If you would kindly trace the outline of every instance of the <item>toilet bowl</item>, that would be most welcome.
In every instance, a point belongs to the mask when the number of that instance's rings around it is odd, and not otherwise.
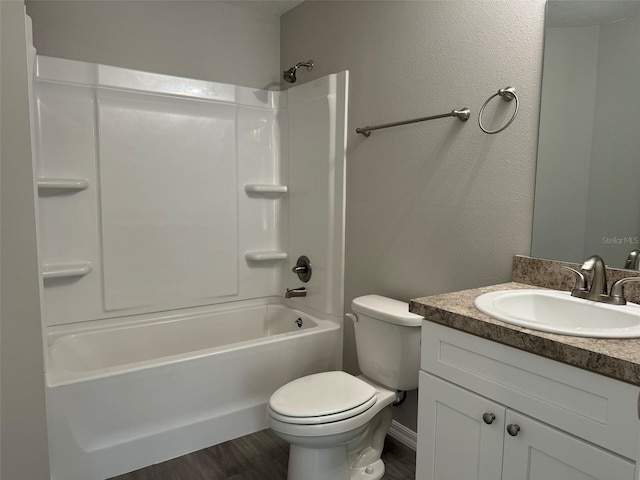
[[[294,380],[274,393],[268,407],[268,424],[276,434],[291,444],[289,460],[288,480],[347,480],[359,478],[373,480],[382,478],[385,466],[380,459],[385,437],[392,419],[390,406],[398,397],[396,391],[387,389],[362,377],[355,377],[339,370],[316,374]],[[356,457],[373,458],[369,463]]]
[[[300,378],[286,384],[273,394],[268,404],[268,424],[274,433],[290,443],[288,480],[380,480],[385,470],[381,456],[385,438],[392,421],[391,405],[398,400],[398,391],[417,388],[420,352],[420,328],[422,317],[409,313],[406,303],[374,295],[354,299],[352,306],[359,362],[364,375],[357,377],[341,371],[324,372]]]

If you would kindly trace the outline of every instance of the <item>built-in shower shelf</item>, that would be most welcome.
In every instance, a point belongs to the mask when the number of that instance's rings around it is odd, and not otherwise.
[[[288,191],[288,187],[284,185],[262,184],[245,184],[244,188],[246,193],[251,194],[269,196],[278,196],[283,194]]]
[[[80,191],[88,188],[89,184],[88,179],[71,179],[57,178],[41,177],[37,179],[37,184],[39,192],[49,192],[66,190],[73,191]]]
[[[249,261],[255,262],[259,262],[279,260],[284,260],[288,258],[288,254],[285,252],[273,250],[268,250],[266,251],[249,251],[245,252],[245,259]]]
[[[91,272],[92,266],[90,262],[74,262],[76,263],[56,264],[44,264],[42,270],[43,279],[62,278],[77,277],[84,276]]]

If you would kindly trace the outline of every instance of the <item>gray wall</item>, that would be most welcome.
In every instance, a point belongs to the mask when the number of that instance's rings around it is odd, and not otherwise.
[[[343,69],[350,70],[350,92],[347,170],[346,265],[345,307],[358,295],[374,293],[405,299],[510,280],[512,255],[529,253],[532,217],[541,70],[544,11],[544,0],[518,1],[453,0],[445,1],[307,1],[281,17],[281,67],[312,57],[315,70],[301,73],[298,80],[304,82]],[[477,126],[477,114],[485,99],[507,84],[515,87],[521,101],[520,112],[514,123],[501,134],[485,135]],[[369,139],[354,133],[356,127],[443,113],[468,106],[473,115],[466,125],[450,118],[374,132]],[[352,326],[346,322],[344,360],[347,371],[358,372]],[[396,419],[414,430],[416,425],[415,393],[396,413]],[[493,127],[492,117],[499,121],[511,113],[509,104],[488,107],[487,123]]]
[[[27,13],[33,18],[34,42],[39,54],[167,74],[259,88],[276,88],[279,84],[279,17],[216,1],[116,1],[106,0],[84,1],[27,1]]]
[[[24,15],[24,2],[3,0],[0,4],[1,85],[0,100],[0,219],[0,299],[0,373],[2,397],[0,408],[0,434],[1,456],[0,479],[11,479],[40,480],[49,478],[49,472],[44,387],[43,342],[40,309],[38,261],[36,243],[36,222],[29,118]]]

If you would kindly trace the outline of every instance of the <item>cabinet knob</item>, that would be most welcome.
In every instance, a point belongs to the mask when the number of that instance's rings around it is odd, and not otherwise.
[[[509,435],[514,436],[514,437],[518,435],[518,433],[520,430],[520,426],[516,424],[508,424],[506,428]]]
[[[485,412],[482,417],[484,422],[487,424],[492,424],[496,417],[495,418],[495,414],[489,412]]]

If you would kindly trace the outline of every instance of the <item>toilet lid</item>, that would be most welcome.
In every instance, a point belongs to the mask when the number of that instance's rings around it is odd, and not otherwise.
[[[341,371],[332,371],[306,376],[295,380],[278,389],[270,398],[269,406],[275,417],[284,418],[289,418],[291,423],[322,423],[351,417],[371,407],[375,403],[376,389],[367,383],[353,376]]]

